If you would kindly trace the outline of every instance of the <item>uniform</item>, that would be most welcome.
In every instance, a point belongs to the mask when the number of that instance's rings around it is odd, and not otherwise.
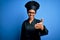
[[[39,29],[35,29],[34,26],[35,24],[40,22],[40,20],[36,19],[33,20],[31,24],[27,21],[30,19],[28,19],[24,21],[22,25],[21,38],[21,40],[41,40],[40,36],[47,35],[48,33],[48,31],[44,25],[44,30],[43,31]]]

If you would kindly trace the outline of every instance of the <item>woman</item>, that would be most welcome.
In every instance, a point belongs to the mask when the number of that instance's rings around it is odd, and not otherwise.
[[[29,2],[25,4],[25,6],[27,9],[27,13],[29,18],[23,22],[22,27],[21,36],[21,40],[41,40],[40,36],[45,35],[49,34],[48,33],[48,31],[43,24],[43,20],[39,20],[34,18],[34,17],[36,13],[37,9],[39,9],[39,5],[40,6],[37,2],[33,1],[29,1]]]

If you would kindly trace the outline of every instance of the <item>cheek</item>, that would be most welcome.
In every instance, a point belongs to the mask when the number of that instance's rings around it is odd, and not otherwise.
[[[30,16],[30,14],[27,15]]]
[[[32,15],[35,16],[35,14]]]

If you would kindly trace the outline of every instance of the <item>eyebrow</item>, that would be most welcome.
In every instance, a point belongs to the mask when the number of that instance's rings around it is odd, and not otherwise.
[[[30,13],[36,13],[34,12],[27,12]]]

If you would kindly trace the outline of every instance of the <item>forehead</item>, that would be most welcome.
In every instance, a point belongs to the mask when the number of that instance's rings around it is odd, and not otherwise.
[[[31,9],[27,12],[35,12],[35,10]]]

